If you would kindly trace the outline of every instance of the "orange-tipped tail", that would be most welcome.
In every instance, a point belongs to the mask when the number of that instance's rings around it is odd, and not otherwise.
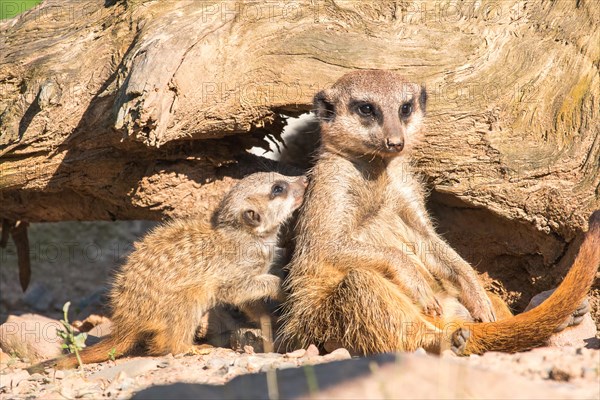
[[[513,317],[492,323],[486,323],[466,324],[452,334],[451,343],[453,350],[460,355],[479,354],[489,351],[516,352],[526,350],[543,345],[547,340],[578,308],[585,299],[600,266],[600,210],[594,212],[590,218],[589,227],[572,267],[562,283],[549,298],[536,308]]]
[[[84,349],[80,351],[80,357],[83,364],[94,363],[106,361],[113,356],[118,357],[130,351],[136,343],[135,340],[125,340],[109,335],[98,343]],[[45,368],[66,369],[76,368],[79,364],[75,354],[69,354],[64,356],[45,361],[38,364],[34,365],[27,369],[31,373],[43,373]]]

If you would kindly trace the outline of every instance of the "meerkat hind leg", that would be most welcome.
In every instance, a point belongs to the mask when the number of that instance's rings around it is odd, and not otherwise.
[[[590,304],[588,299],[586,298],[580,305],[578,309],[574,311],[571,315],[563,324],[556,328],[555,332],[557,333],[562,331],[567,328],[579,325],[583,320],[585,314],[589,313],[591,309]]]
[[[314,316],[316,320],[307,325],[320,328],[319,337],[323,339],[322,346],[328,350],[332,350],[336,347],[345,347],[351,354],[360,355],[394,351],[413,351],[420,347],[434,352],[440,345],[441,333],[436,327],[425,320],[417,306],[403,293],[399,287],[376,272],[368,270],[355,269],[348,272],[339,284],[328,295],[320,309],[315,310]]]

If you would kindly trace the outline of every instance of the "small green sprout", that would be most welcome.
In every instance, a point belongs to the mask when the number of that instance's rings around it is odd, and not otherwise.
[[[113,347],[108,353],[108,357],[111,361],[115,361],[116,355],[116,348]]]
[[[76,335],[68,319],[68,311],[70,306],[70,302],[66,302],[63,308],[64,319],[60,321],[65,329],[63,330],[61,329],[57,330],[57,335],[63,339],[63,343],[61,347],[68,350],[71,353],[75,353],[80,368],[82,368],[83,364],[81,359],[79,353],[85,346],[85,341],[87,337],[87,333],[80,333]]]

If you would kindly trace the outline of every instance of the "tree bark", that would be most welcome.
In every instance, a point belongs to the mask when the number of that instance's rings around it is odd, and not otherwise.
[[[252,146],[267,146],[269,138],[277,140],[285,121],[280,114],[297,115],[311,110],[312,95],[350,70],[364,68],[393,69],[427,85],[429,94],[426,141],[417,149],[417,165],[433,190],[432,207],[447,229],[474,229],[460,222],[465,214],[475,226],[484,216],[514,244],[494,240],[499,252],[517,257],[524,254],[542,257],[532,264],[547,267],[558,263],[583,228],[591,211],[600,207],[600,74],[600,9],[592,0],[447,2],[443,1],[307,1],[272,3],[251,2],[47,0],[34,10],[0,24],[0,81],[3,91],[0,100],[0,217],[11,220],[42,221],[122,219],[155,219],[207,213],[236,180],[251,172],[279,168],[273,162],[245,153]],[[463,237],[487,240],[485,224]],[[516,232],[529,238],[510,238]]]

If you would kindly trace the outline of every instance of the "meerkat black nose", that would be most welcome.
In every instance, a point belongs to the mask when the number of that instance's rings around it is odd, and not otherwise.
[[[390,150],[396,151],[399,152],[403,150],[404,146],[404,140],[400,139],[393,139],[387,138],[386,141],[386,147]]]

